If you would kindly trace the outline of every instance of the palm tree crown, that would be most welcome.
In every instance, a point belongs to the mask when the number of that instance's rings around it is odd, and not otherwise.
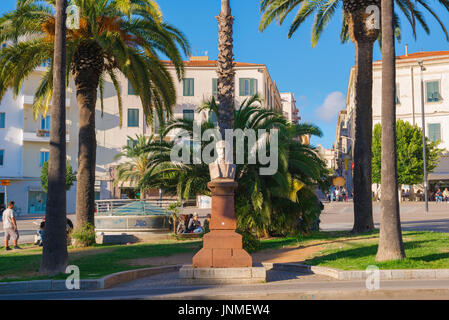
[[[114,85],[118,95],[120,111],[122,106],[120,86],[117,79],[117,72],[121,72],[126,76],[141,99],[145,114],[152,115],[154,110],[161,112],[165,109],[169,112],[175,103],[176,96],[173,80],[166,68],[159,58],[158,51],[167,56],[173,61],[179,80],[183,75],[183,65],[179,46],[185,54],[189,52],[189,44],[181,31],[162,21],[160,7],[152,0],[132,0],[128,1],[106,0],[71,0],[68,5],[75,5],[79,8],[80,16],[79,30],[67,30],[67,74],[72,74],[76,83],[87,82],[89,86],[98,87],[102,96],[104,79],[108,74]],[[34,108],[36,117],[41,111],[46,112],[52,95],[52,73],[53,45],[55,29],[54,0],[18,0],[16,10],[6,14],[0,18],[0,41],[12,44],[0,51],[0,99],[8,88],[12,88],[15,94],[19,93],[23,82],[35,68],[50,60],[50,67],[43,77],[35,95]],[[83,79],[83,70],[88,70],[96,76],[92,79]]]
[[[313,17],[314,20],[312,28],[312,47],[316,46],[322,33],[339,9],[343,7],[342,14],[342,28],[340,38],[343,43],[349,41],[349,17],[348,13],[356,12],[371,5],[378,5],[380,8],[380,0],[320,0],[316,1],[304,0],[261,0],[261,10],[263,14],[259,27],[261,31],[265,30],[274,20],[283,25],[286,18],[294,9],[299,8],[290,26],[287,38],[291,38],[297,30],[309,17]],[[443,23],[436,13],[439,11],[429,5],[426,0],[418,0],[414,1],[402,0],[396,0],[396,6],[413,27],[414,36],[416,37],[416,23],[422,26],[426,33],[430,33],[430,29],[420,9],[423,9],[432,15],[440,25],[448,41],[449,41],[449,35]],[[449,11],[449,0],[438,0],[437,2],[445,9]],[[397,14],[394,17],[396,30],[400,25],[400,20]],[[400,38],[399,32],[395,35]]]

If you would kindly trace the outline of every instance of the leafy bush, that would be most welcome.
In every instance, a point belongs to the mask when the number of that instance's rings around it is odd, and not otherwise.
[[[72,167],[69,162],[67,162],[66,167],[66,189],[68,192],[73,185],[76,180],[77,171],[74,172]],[[48,161],[45,161],[43,165],[41,171],[41,184],[44,191],[47,192],[48,188]]]
[[[242,235],[242,237],[243,249],[247,251],[248,252],[254,252],[260,249],[261,244],[258,238],[250,232],[246,232],[236,231]]]
[[[84,228],[80,229],[75,229],[71,235],[72,239],[74,240],[74,244],[75,246],[86,247],[95,244],[95,228],[92,224],[88,223],[87,223]]]

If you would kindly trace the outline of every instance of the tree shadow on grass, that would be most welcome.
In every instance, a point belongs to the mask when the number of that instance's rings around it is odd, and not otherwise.
[[[304,263],[310,265],[328,265],[333,262],[340,260],[344,263],[344,261],[349,261],[349,263],[360,265],[361,264],[370,264],[375,263],[379,265],[383,264],[375,262],[375,258],[378,250],[378,243],[371,245],[367,245],[360,247],[350,249],[346,248],[335,252],[336,249],[331,249],[333,252],[314,257],[305,261]],[[444,258],[449,257],[449,252],[444,254],[434,254],[423,257],[413,257],[409,259],[417,261],[423,261],[430,262]],[[426,243],[433,242],[433,240],[417,240],[415,241],[409,241],[404,243],[405,251],[410,250],[425,246]],[[359,260],[366,259],[363,263]],[[422,258],[428,259],[426,261]]]

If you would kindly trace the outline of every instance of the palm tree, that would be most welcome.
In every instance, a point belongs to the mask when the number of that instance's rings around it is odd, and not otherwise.
[[[394,4],[393,0],[383,0],[382,13],[382,24],[383,44],[382,53],[383,57],[382,66],[382,154],[381,179],[382,183],[381,212],[381,224],[379,246],[376,261],[398,260],[405,258],[400,219],[400,213],[398,193],[397,154],[396,129],[396,68],[395,45],[393,19],[394,21]]]
[[[305,194],[310,194],[306,190],[314,190],[315,186],[326,174],[325,165],[312,146],[301,144],[297,138],[305,134],[321,135],[321,131],[314,126],[305,124],[298,125],[288,124],[285,118],[275,112],[260,107],[261,99],[257,95],[244,101],[234,112],[234,130],[268,130],[274,128],[279,129],[279,166],[277,172],[273,175],[260,175],[261,164],[238,164],[236,170],[236,180],[239,186],[236,192],[236,213],[239,229],[243,231],[255,231],[259,235],[267,235],[270,231],[280,235],[287,230],[295,230],[299,214],[308,214],[313,207],[317,205],[317,201],[304,205]],[[207,163],[193,164],[194,144],[190,145],[190,164],[182,163],[178,164],[171,162],[170,155],[174,142],[167,142],[160,153],[152,149],[154,156],[151,167],[146,176],[141,182],[145,187],[162,187],[166,193],[176,194],[182,199],[188,199],[199,194],[210,194],[206,184],[210,179]],[[163,135],[166,136],[179,130],[185,130],[192,138],[194,130],[194,121],[185,119],[175,119],[169,121]],[[199,109],[217,113],[219,107],[213,98]],[[214,124],[210,120],[201,122],[201,131],[214,128]],[[249,150],[248,141],[244,141],[245,159],[247,159]],[[200,147],[203,153],[205,148],[210,142],[202,141]]]
[[[68,264],[67,239],[66,226],[66,174],[66,110],[65,106],[66,96],[65,92],[66,64],[65,58],[66,54],[65,46],[66,22],[66,10],[67,2],[64,0],[56,0],[55,36],[54,41],[53,86],[53,107],[51,111],[50,152],[50,157],[48,173],[48,192],[46,210],[46,228],[44,245],[42,259],[40,269],[40,273],[48,275],[54,275],[65,271]]]
[[[181,51],[188,54],[189,48],[187,40],[180,31],[163,21],[161,12],[156,2],[152,0],[70,0],[68,4],[77,6],[80,14],[79,29],[66,31],[67,74],[71,74],[75,84],[79,113],[79,143],[77,197],[77,228],[84,228],[87,223],[94,224],[94,190],[96,155],[95,112],[98,88],[102,103],[104,83],[109,79],[116,89],[119,102],[119,112],[122,113],[121,88],[117,79],[119,72],[127,78],[141,100],[143,109],[148,123],[152,122],[155,113],[160,119],[165,109],[170,116],[172,106],[177,102],[174,81],[165,65],[159,58],[160,52],[172,60],[179,80],[181,80],[184,72]],[[55,26],[54,9],[54,0],[18,0],[16,10],[0,18],[0,41],[14,41],[13,45],[0,51],[0,99],[8,88],[12,88],[15,94],[19,93],[23,81],[36,67],[49,60],[51,64],[35,93],[34,104],[35,116],[48,109],[48,102],[53,93],[52,75],[54,66],[54,59],[53,55]]]
[[[129,161],[119,164],[117,168],[117,177],[115,183],[117,184],[127,182],[131,183],[131,185],[137,185],[150,168],[150,153],[147,148],[150,144],[155,142],[154,136],[147,137],[143,135],[137,135],[135,140],[128,136],[128,140],[132,143],[124,146],[122,152],[116,155],[115,160],[125,156]],[[141,199],[144,199],[145,188],[140,189]]]
[[[217,72],[218,76],[217,84],[219,108],[218,113],[219,128],[223,139],[225,138],[225,129],[233,129],[235,79],[233,45],[233,23],[234,19],[231,13],[230,0],[221,0],[221,11],[217,19],[219,23],[219,52],[217,62],[218,68]]]
[[[312,47],[316,45],[323,31],[340,7],[343,6],[343,24],[341,32],[341,42],[347,42],[349,38],[354,42],[356,51],[355,58],[355,110],[354,114],[355,122],[354,157],[354,223],[353,232],[357,233],[369,231],[374,229],[371,192],[372,185],[371,181],[372,135],[372,85],[373,81],[372,76],[373,48],[374,43],[380,36],[379,30],[374,27],[369,27],[372,16],[367,10],[369,6],[374,5],[380,8],[381,0],[318,0],[314,1],[304,0],[261,0],[261,10],[263,14],[259,27],[262,32],[276,19],[281,25],[286,18],[295,8],[300,7],[289,29],[288,38],[292,36],[308,17],[314,15],[314,21],[312,31]],[[410,1],[406,0],[396,0],[397,6],[412,26],[416,37],[415,29],[416,21],[421,25],[426,32],[431,32],[418,7],[421,7],[428,12],[438,21],[448,40],[449,34],[433,8],[429,6],[425,0]],[[449,0],[438,0],[445,10],[449,10]],[[394,18],[395,28],[400,26],[399,17],[395,14]]]

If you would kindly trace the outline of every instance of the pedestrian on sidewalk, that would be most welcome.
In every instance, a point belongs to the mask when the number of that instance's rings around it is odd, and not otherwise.
[[[11,239],[12,240],[14,245],[14,249],[21,249],[18,245],[19,234],[18,231],[17,223],[14,214],[15,201],[10,201],[7,209],[3,211],[2,217],[3,221],[3,226],[5,237],[5,250],[11,250],[11,248],[9,248],[9,240]]]

